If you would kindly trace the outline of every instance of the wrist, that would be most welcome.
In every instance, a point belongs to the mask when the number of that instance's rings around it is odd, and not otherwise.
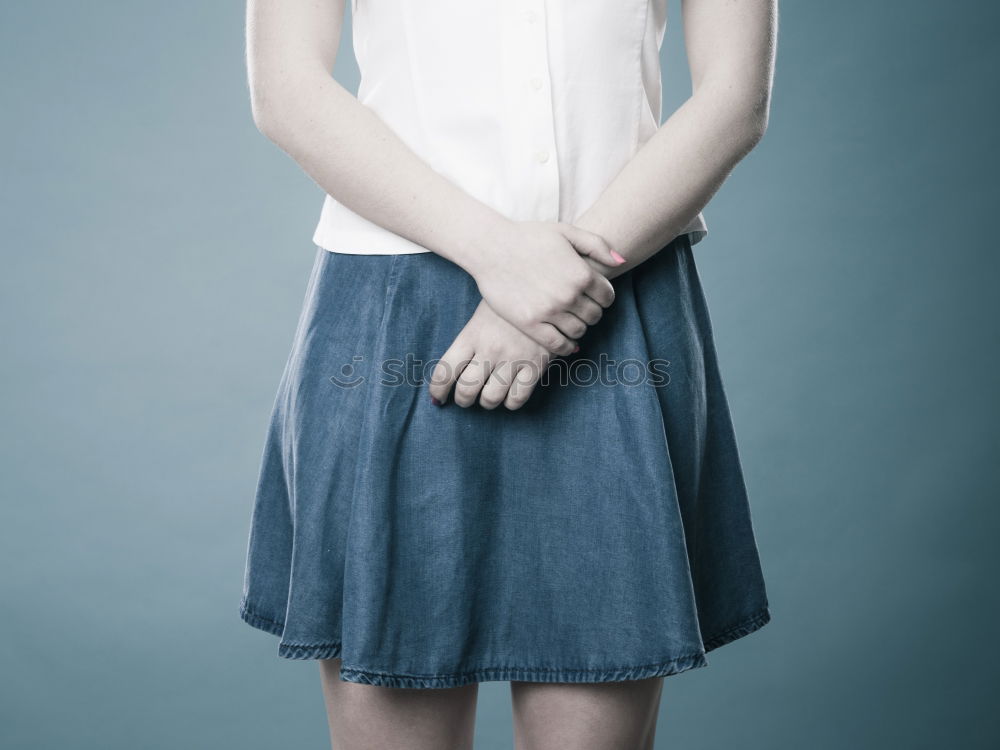
[[[475,279],[478,283],[484,273],[496,265],[514,240],[517,222],[491,209],[473,217],[468,217],[456,226],[458,234],[454,247],[456,248],[454,261]]]
[[[626,243],[621,237],[621,233],[612,231],[612,224],[602,218],[599,214],[599,209],[596,204],[592,208],[580,215],[574,223],[575,226],[605,238],[617,252],[627,258],[626,263],[612,267],[590,258],[586,259],[591,267],[599,273],[609,279],[614,279],[632,268],[636,263],[634,259],[634,250],[630,247],[626,248]]]

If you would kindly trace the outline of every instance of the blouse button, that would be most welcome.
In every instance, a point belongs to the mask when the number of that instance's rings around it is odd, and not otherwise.
[[[524,14],[525,20],[529,23],[534,23],[537,18],[537,14],[534,10],[528,9]]]
[[[542,82],[541,78],[537,76],[533,76],[530,80],[531,87],[535,90],[540,90],[542,87]]]
[[[541,150],[536,153],[536,160],[540,163],[545,163],[550,159],[550,155],[548,150]]]

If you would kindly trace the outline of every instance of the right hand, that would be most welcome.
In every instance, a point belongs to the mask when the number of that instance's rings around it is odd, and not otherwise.
[[[493,409],[503,404],[510,410],[518,409],[530,398],[553,356],[499,315],[482,299],[474,314],[438,362],[432,374],[429,392],[433,403],[439,406],[445,403],[454,386],[454,403],[462,407],[469,407],[477,402],[486,409]]]
[[[602,237],[564,222],[523,221],[511,223],[506,230],[484,238],[483,247],[468,269],[475,280],[483,298],[495,312],[554,355],[569,355],[577,349],[577,341],[590,325],[597,323],[614,300],[614,287],[587,259],[612,268],[625,262]]]

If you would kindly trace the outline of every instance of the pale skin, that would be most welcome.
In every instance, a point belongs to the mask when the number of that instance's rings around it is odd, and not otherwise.
[[[647,260],[670,241],[710,201],[738,162],[764,137],[769,113],[777,24],[777,0],[682,0],[682,17],[693,92],[610,183],[594,204],[572,222],[518,222],[508,219],[435,172],[330,74],[338,50],[345,0],[247,0],[247,60],[253,117],[259,129],[292,157],[321,188],[360,215],[456,263],[473,277],[484,300],[443,356],[428,387],[431,397],[443,403],[453,391],[456,405],[516,409],[526,403],[550,358],[574,353],[587,330],[615,300],[611,279]],[[567,749],[652,748],[663,677],[617,683],[573,684],[511,682],[516,750]],[[444,689],[383,688],[340,681],[338,659],[320,660],[332,745],[337,750],[371,747],[446,750],[472,748],[477,685]]]
[[[519,222],[511,220],[464,191],[433,170],[376,115],[330,75],[338,49],[345,0],[247,0],[247,60],[253,117],[259,129],[293,158],[324,190],[356,213],[448,259],[470,273],[491,308],[548,351],[565,355],[575,350],[576,340],[615,299],[611,282],[586,260],[613,267],[625,262],[601,236],[564,222]]]
[[[654,136],[637,152],[595,202],[573,224],[604,237],[627,261],[612,268],[589,260],[593,268],[610,279],[635,267],[664,247],[706,205],[734,168],[762,138],[767,128],[773,78],[777,24],[777,0],[682,0],[682,13],[688,60],[692,79],[692,94],[661,126]],[[453,387],[455,403],[466,408],[478,402],[482,407],[518,409],[529,399],[552,355],[509,324],[484,300],[436,367],[428,389],[435,402],[444,402]]]

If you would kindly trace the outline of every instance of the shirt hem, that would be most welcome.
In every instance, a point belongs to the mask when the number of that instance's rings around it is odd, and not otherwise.
[[[387,255],[428,253],[432,251],[427,248],[412,242],[398,235],[390,235],[398,238],[399,241],[384,238],[373,242],[371,233],[361,232],[346,232],[340,231],[335,234],[315,233],[312,240],[316,247],[334,253],[354,255]],[[707,236],[708,230],[704,227],[694,227],[680,232],[677,237],[688,234],[692,247]]]

